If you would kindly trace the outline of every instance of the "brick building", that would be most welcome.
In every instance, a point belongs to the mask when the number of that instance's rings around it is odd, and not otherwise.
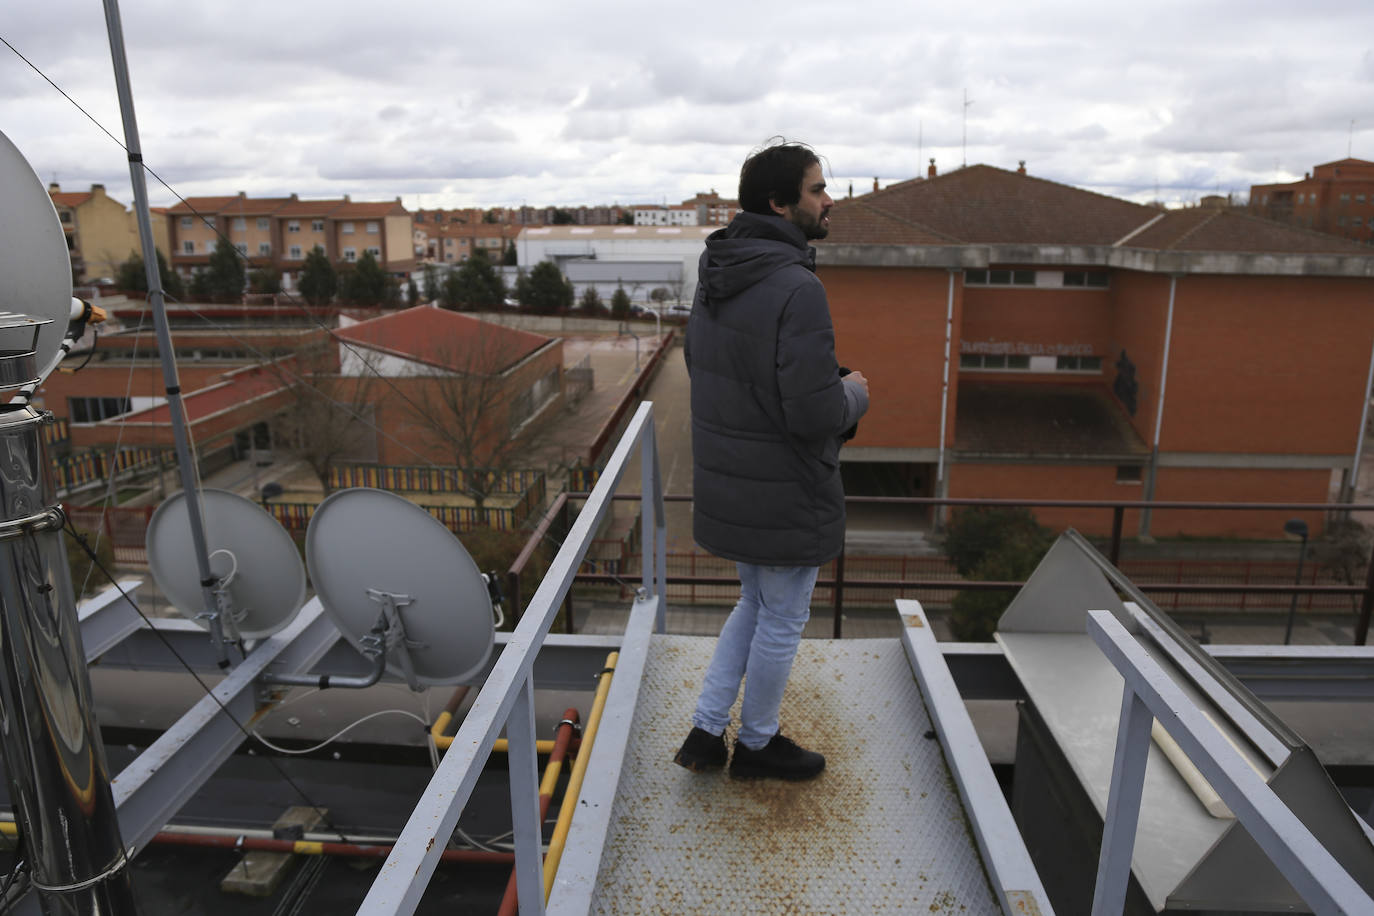
[[[1249,203],[1252,212],[1285,223],[1337,235],[1369,245],[1374,245],[1374,162],[1349,158],[1317,166],[1300,181],[1252,186]]]
[[[384,270],[400,279],[408,276],[415,264],[411,214],[397,200],[377,202],[354,202],[347,196],[340,199],[301,200],[294,194],[287,198],[249,198],[242,192],[234,196],[189,198],[168,209],[172,267],[186,279],[206,265],[221,236],[227,238],[245,258],[248,268],[272,268],[281,272],[283,289],[294,290],[307,255],[318,245],[334,263],[354,263],[370,250]]]
[[[1347,485],[1361,433],[1374,337],[1374,254],[1350,241],[1282,225],[1227,208],[1160,210],[981,164],[836,203],[829,239],[818,244],[818,271],[829,293],[840,363],[863,370],[872,383],[873,406],[843,458],[851,492],[991,498],[1326,501]],[[1209,514],[1179,511],[1127,518],[1128,529],[1157,535],[1212,534],[1277,537],[1288,512]],[[1110,525],[1110,514],[1041,510],[1044,522],[1099,533]],[[1306,520],[1320,531],[1320,513]]]

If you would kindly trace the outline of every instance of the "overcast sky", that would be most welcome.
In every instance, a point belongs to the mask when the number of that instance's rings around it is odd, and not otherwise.
[[[972,0],[963,3],[859,2],[523,2],[252,0],[218,3],[125,0],[121,10],[145,161],[181,196],[229,194],[395,198],[412,207],[676,202],[711,187],[733,197],[741,160],[774,133],[810,142],[827,158],[835,196],[922,175],[931,156],[943,172],[968,162],[1014,169],[1022,158],[1034,175],[1130,199],[1185,204],[1215,192],[1247,194],[1250,184],[1300,178],[1315,165],[1352,155],[1374,160],[1374,0],[1142,1],[1127,5],[1061,0]],[[101,181],[115,198],[130,204],[128,165],[120,148],[9,49],[0,45],[0,126],[44,179],[77,191]],[[112,133],[123,139],[104,16],[97,0],[9,0],[0,14],[0,35]],[[173,193],[149,179],[153,205],[173,204]]]

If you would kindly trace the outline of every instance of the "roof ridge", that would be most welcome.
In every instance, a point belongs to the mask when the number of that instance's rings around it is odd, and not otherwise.
[[[870,210],[880,215],[906,225],[958,244],[963,244],[964,240],[940,231],[918,221],[910,219],[876,206],[862,199],[855,199],[855,204]]]
[[[1178,250],[1178,246],[1194,235],[1200,230],[1221,216],[1223,210],[1217,209],[1208,214],[1205,218],[1201,220],[1164,247],[1169,250]]]

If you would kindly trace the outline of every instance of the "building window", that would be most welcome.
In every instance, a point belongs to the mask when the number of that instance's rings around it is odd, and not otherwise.
[[[1143,477],[1143,467],[1140,465],[1125,465],[1116,467],[1116,482],[1119,484],[1141,484]]]
[[[1026,355],[1004,354],[963,354],[960,358],[960,369],[1009,370],[1025,371],[1030,369],[1030,357]]]
[[[258,217],[256,220],[256,228],[260,231],[267,231],[270,227],[270,219],[266,217]]]
[[[1362,204],[1366,202],[1366,195],[1362,193],[1357,193],[1355,197],[1356,202]]]
[[[341,230],[343,234],[353,234],[355,230],[353,222],[345,222],[341,224]]]
[[[69,416],[74,423],[91,423],[119,416],[131,410],[131,403],[127,398],[74,397],[68,398]]]
[[[193,218],[190,216],[182,216],[180,219],[180,226],[183,228],[192,228],[193,224]]]
[[[1035,286],[1035,272],[1031,270],[989,269],[971,269],[965,271],[964,280],[966,285],[998,285]]]
[[[240,255],[245,256],[247,255],[247,245],[244,243],[236,243],[234,246],[235,249]]]
[[[213,230],[216,225],[216,218],[213,216],[206,216],[202,217],[204,224],[209,228]]]
[[[343,260],[346,262],[354,262],[356,259],[356,249],[352,247],[347,247],[343,249]]]
[[[1350,203],[1350,194],[1347,192],[1340,195],[1340,203]]]
[[[1086,372],[1101,372],[1101,357],[1093,356],[1059,356],[1056,360],[1055,371]]]
[[[375,221],[368,221],[366,224],[366,232],[369,234],[377,234],[379,230],[379,223]]]
[[[325,227],[324,220],[320,219],[312,220],[312,231],[317,232],[323,232]]]
[[[242,217],[233,218],[232,227],[234,231],[246,231],[246,219]]]
[[[1109,284],[1107,271],[1064,271],[1063,280],[1064,287],[1081,287],[1106,288]]]
[[[270,256],[272,252],[271,243],[263,242],[258,244],[258,254],[262,256]]]
[[[293,260],[302,260],[302,250],[300,246],[291,246],[289,249],[289,258]]]
[[[298,233],[300,230],[300,222],[295,220],[290,220],[287,224],[287,229],[288,233]]]
[[[183,254],[194,254],[195,250],[195,243],[191,240],[185,240],[183,243]]]
[[[365,249],[366,253],[370,254],[374,256],[374,258],[380,259],[381,251],[379,247],[375,246],[370,246]]]

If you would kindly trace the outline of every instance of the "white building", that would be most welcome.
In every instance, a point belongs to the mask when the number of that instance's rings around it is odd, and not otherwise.
[[[552,260],[569,276],[568,262],[592,259],[599,262],[593,267],[583,264],[574,272],[597,284],[599,292],[618,275],[636,278],[623,284],[636,301],[645,301],[653,288],[662,286],[671,289],[675,301],[677,289],[681,283],[681,302],[691,302],[696,289],[698,264],[707,236],[719,227],[708,226],[666,227],[630,226],[549,226],[523,229],[515,241],[519,267],[527,272],[543,260]]]
[[[636,207],[632,210],[635,226],[696,226],[702,223],[697,206],[685,205]]]

